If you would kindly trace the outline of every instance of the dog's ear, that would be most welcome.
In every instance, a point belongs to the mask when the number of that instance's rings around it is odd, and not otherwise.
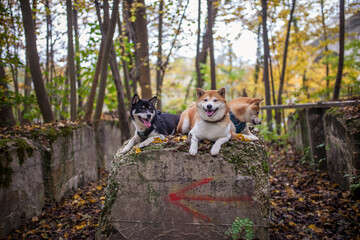
[[[139,95],[135,93],[132,99],[132,104],[135,104],[139,102],[140,100],[139,96],[137,96]]]
[[[204,94],[204,90],[200,89],[202,88],[197,88],[197,97],[199,98]]]
[[[259,105],[261,101],[265,100],[262,98],[256,98],[252,103],[252,104],[257,105]]]
[[[218,92],[224,99],[225,97],[225,88],[222,88],[218,90]]]
[[[157,101],[157,97],[156,96],[152,97],[149,101],[154,105],[155,108]]]

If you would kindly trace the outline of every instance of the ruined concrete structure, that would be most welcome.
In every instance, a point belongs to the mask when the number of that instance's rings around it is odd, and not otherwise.
[[[97,179],[98,175],[98,167],[108,169],[109,164],[117,150],[121,145],[120,140],[120,131],[115,122],[102,122],[99,127],[99,130],[96,135],[92,127],[85,125],[80,127],[68,129],[64,128],[62,132],[51,131],[34,133],[32,139],[21,139],[24,143],[28,145],[31,151],[24,151],[19,155],[19,146],[16,146],[16,141],[10,141],[2,146],[2,151],[0,154],[1,167],[8,171],[1,177],[0,196],[0,237],[4,237],[12,230],[20,226],[25,220],[42,213],[41,212],[45,204],[45,197],[52,199],[59,200],[68,192],[76,189],[82,185]],[[36,134],[43,134],[47,140],[45,143],[39,140]]]
[[[294,144],[296,149],[306,157],[315,168],[327,171],[330,177],[344,190],[351,190],[353,197],[360,199],[360,188],[355,189],[350,186],[359,182],[360,178],[360,120],[358,116],[350,117],[345,117],[339,108],[323,109],[325,108],[312,108],[314,109],[298,110],[288,119],[289,138]]]
[[[139,153],[133,150],[125,155],[119,154],[114,158],[106,190],[106,199],[100,223],[97,239],[182,239],[231,239],[231,236],[224,234],[238,216],[241,219],[249,219],[253,222],[254,236],[260,239],[269,239],[269,201],[268,158],[263,145],[259,143],[235,141],[231,141],[223,145],[219,155],[215,157],[210,156],[207,146],[202,145],[199,149],[206,149],[194,157],[188,154],[188,144],[183,142],[170,144],[162,143],[152,144]]]

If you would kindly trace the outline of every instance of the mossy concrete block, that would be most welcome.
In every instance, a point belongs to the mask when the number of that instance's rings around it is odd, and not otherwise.
[[[96,156],[94,129],[88,126],[83,126],[83,127],[75,129],[68,135],[58,137],[51,145],[51,152],[48,159],[44,159],[44,162],[47,166],[48,171],[46,172],[45,181],[46,191],[49,197],[59,201],[65,193],[71,190],[75,190],[80,186],[84,184],[97,179],[97,174],[98,170]]]
[[[30,140],[26,140],[27,144],[32,148],[32,151],[25,151],[23,156],[19,160],[18,151],[18,146],[14,146],[11,142],[8,146],[8,149],[0,154],[1,167],[7,167],[11,172],[11,176],[6,186],[0,186],[0,238],[4,237],[14,229],[19,227],[25,220],[41,213],[45,203],[44,196],[44,189],[41,157],[40,153],[32,143]]]
[[[299,118],[297,110],[296,112],[288,116],[288,122],[289,136],[289,140],[294,146],[297,152],[302,152],[304,151],[304,147],[302,137],[301,127]]]
[[[205,145],[198,149],[206,149],[194,157],[188,155],[188,143],[152,144],[137,154],[133,151],[124,155],[120,154],[114,158],[106,190],[106,198],[97,235],[97,239],[228,239],[232,238],[224,233],[238,216],[241,219],[249,218],[253,223],[255,237],[262,239],[268,239],[269,215],[269,199],[268,158],[263,145],[259,143],[232,141],[223,145],[218,157],[211,157],[208,149]]]
[[[121,133],[118,125],[118,121],[108,121],[106,122],[100,122],[96,134],[95,132],[96,144],[96,149],[97,155],[98,167],[104,169],[109,170],[111,161],[121,145]]]
[[[326,170],[326,161],[325,140],[323,119],[326,109],[322,108],[312,108],[308,109],[300,109],[296,110],[294,114],[290,116],[288,120],[289,134],[289,140],[294,144],[296,151],[306,156],[303,156],[313,163],[314,168],[324,170]]]
[[[329,176],[336,182],[337,182],[342,189],[349,190],[351,185],[360,181],[360,121],[359,117],[346,119],[341,112],[331,108],[324,117],[325,132],[326,140],[326,145],[327,167]],[[355,198],[360,199],[360,189],[356,189],[353,194]]]

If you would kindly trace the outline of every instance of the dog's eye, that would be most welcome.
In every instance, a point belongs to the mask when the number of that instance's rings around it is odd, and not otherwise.
[[[143,104],[142,108],[145,109],[145,106]]]
[[[208,100],[209,99],[204,99],[204,102],[207,102]]]
[[[215,99],[212,101],[216,102],[219,100]]]

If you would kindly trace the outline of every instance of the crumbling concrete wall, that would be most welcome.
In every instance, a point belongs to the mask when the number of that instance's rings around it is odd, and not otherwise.
[[[78,127],[64,129],[57,131],[39,131],[30,135],[33,139],[11,139],[7,140],[1,139],[0,146],[0,238],[5,236],[12,230],[20,226],[25,220],[41,213],[43,207],[45,203],[45,197],[52,199],[59,200],[68,192],[76,189],[82,185],[97,179],[98,167],[104,166],[107,171],[110,162],[116,151],[121,146],[120,139],[120,131],[114,123],[102,122],[98,134],[103,136],[100,140],[106,144],[100,155],[97,148],[100,143],[96,143],[95,133],[92,127],[86,125]],[[39,138],[40,134],[43,138]]]
[[[328,170],[328,174],[334,181],[338,183],[341,188],[345,190],[350,190],[351,184],[358,183],[360,182],[360,120],[358,115],[357,118],[350,118],[346,119],[340,111],[336,108],[328,110],[324,118],[324,122],[326,131],[326,150]],[[360,198],[360,190],[358,187],[356,190],[352,189],[354,197],[358,199]]]
[[[1,167],[3,171],[6,168],[12,173],[6,177],[6,181],[3,181],[0,187],[0,237],[3,237],[12,229],[19,226],[24,220],[41,213],[43,207],[45,202],[44,197],[44,188],[40,153],[30,141],[23,139],[34,149],[30,152],[24,151],[23,157],[19,157],[18,150],[17,152],[19,146],[15,146],[11,140],[7,145],[7,150],[0,153]],[[2,176],[0,177],[4,180],[5,172],[1,171]]]
[[[119,154],[113,161],[106,191],[106,199],[100,223],[97,239],[206,239],[221,239],[232,238],[224,233],[238,216],[241,219],[249,218],[253,222],[254,236],[260,239],[268,239],[269,215],[269,197],[268,160],[264,146],[258,143],[250,142],[231,141],[223,146],[217,158],[210,156],[208,148],[202,146],[198,149],[207,149],[206,153],[200,152],[197,156],[193,157],[188,154],[188,143],[167,144],[163,143],[152,144],[141,152],[137,153],[133,150],[125,155]]]
[[[289,133],[289,140],[294,143],[295,149],[300,153],[306,155],[313,164],[316,169],[326,170],[326,158],[325,141],[324,128],[323,117],[325,113],[326,109],[322,108],[312,108],[306,109],[296,110],[294,114],[289,117],[288,125]]]
[[[93,180],[97,179],[97,175],[98,169],[97,165],[95,142],[95,135],[92,127],[84,126],[83,127],[75,129],[68,135],[57,138],[51,145],[51,154],[49,159],[45,159],[44,164],[50,164],[46,167],[50,170],[46,172],[48,179],[46,179],[45,184],[48,196],[49,197],[59,201],[65,193],[71,190],[75,190],[80,186]]]

